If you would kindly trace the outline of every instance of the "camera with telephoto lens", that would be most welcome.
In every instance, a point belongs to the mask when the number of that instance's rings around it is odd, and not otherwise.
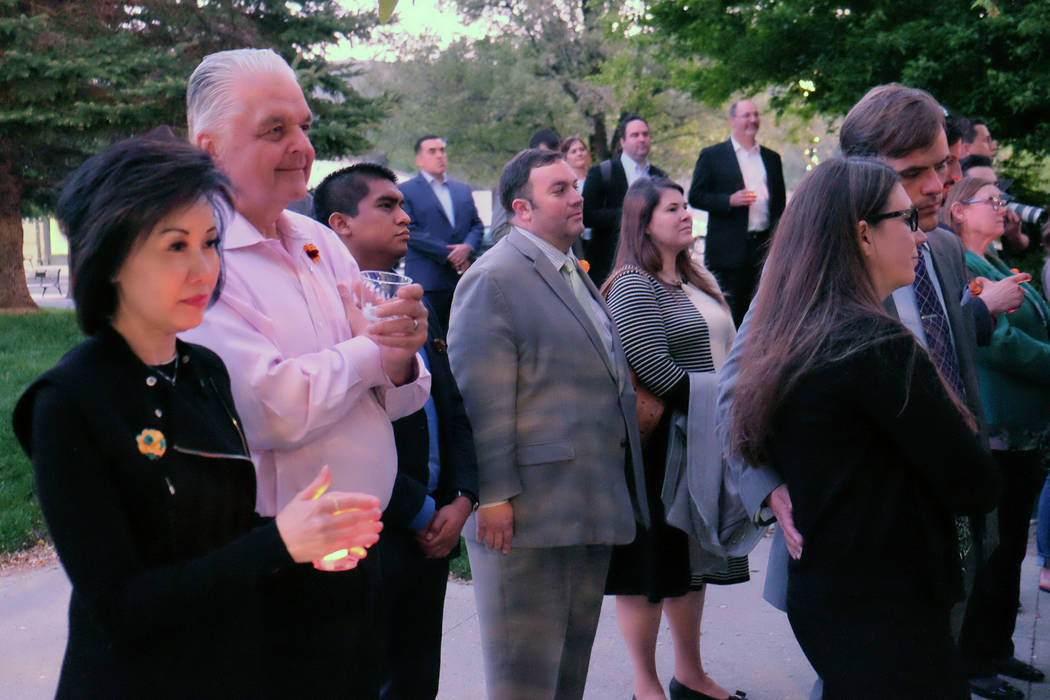
[[[1050,213],[1047,209],[1014,201],[1007,203],[1007,207],[1012,211],[1024,222],[1040,226],[1044,225],[1050,217]]]

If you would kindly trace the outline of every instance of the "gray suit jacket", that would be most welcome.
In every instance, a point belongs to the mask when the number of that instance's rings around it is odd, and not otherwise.
[[[965,262],[964,250],[956,235],[942,229],[936,229],[927,233],[937,276],[946,305],[946,312],[955,342],[960,372],[967,394],[967,404],[975,416],[981,437],[987,440],[987,430],[981,408],[976,368],[976,346],[975,314],[988,312],[982,303],[975,300],[969,304],[960,304],[968,284],[969,277]],[[783,483],[783,479],[773,467],[767,465],[749,466],[738,458],[728,458],[729,466],[735,474],[745,506],[757,521],[762,518],[761,504],[775,488]],[[721,372],[717,410],[718,432],[724,449],[728,455],[728,434],[734,387],[753,309],[753,304],[741,324],[729,356]],[[787,566],[789,559],[782,534],[778,528],[771,548],[764,591],[765,600],[783,611],[786,606]],[[891,296],[885,303],[887,310],[897,316],[897,310]],[[970,307],[977,304],[981,305],[975,309]]]
[[[610,359],[596,330],[577,301],[569,283],[538,248],[515,229],[467,270],[455,292],[448,335],[450,360],[473,428],[478,461],[479,497],[482,504],[509,499],[514,509],[514,547],[529,547],[629,543],[635,535],[635,519],[647,523],[643,469],[637,425],[636,402],[620,340],[614,331],[614,356]],[[605,305],[592,283],[586,283],[593,297]]]

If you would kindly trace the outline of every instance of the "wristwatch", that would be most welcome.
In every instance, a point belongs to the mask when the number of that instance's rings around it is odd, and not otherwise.
[[[471,505],[471,512],[477,511],[479,504],[478,499],[476,495],[468,491],[461,489],[456,491],[455,497],[459,497],[461,496],[467,498]]]

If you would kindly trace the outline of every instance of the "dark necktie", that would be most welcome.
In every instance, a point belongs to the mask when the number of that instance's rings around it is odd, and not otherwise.
[[[919,247],[919,255],[915,270],[915,279],[913,286],[919,312],[921,324],[927,340],[927,349],[933,361],[959,399],[965,402],[966,392],[961,380],[957,357],[951,339],[947,317],[934,288],[926,268],[923,250]],[[969,519],[964,516],[956,516],[955,521],[958,552],[963,569],[969,564],[967,560],[973,548],[973,539]]]
[[[928,351],[933,361],[949,385],[960,400],[966,401],[967,395],[961,380],[957,357],[953,346],[947,317],[934,288],[925,265],[925,258],[920,247],[918,261],[915,268],[915,280],[913,284],[922,327],[926,337]]]

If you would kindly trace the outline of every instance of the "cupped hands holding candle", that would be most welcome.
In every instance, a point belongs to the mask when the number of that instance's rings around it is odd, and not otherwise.
[[[316,478],[279,512],[276,518],[277,528],[291,557],[298,563],[317,562],[342,549],[346,554],[337,560],[350,560],[336,569],[319,565],[316,567],[328,570],[343,570],[351,568],[367,554],[367,549],[378,541],[382,527],[379,499],[369,494],[344,492],[326,492],[330,481],[329,467],[324,466]]]

